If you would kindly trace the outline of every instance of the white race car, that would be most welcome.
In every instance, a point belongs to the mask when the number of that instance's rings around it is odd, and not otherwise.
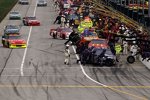
[[[47,6],[47,4],[46,0],[38,0],[37,5],[38,6]]]
[[[12,11],[11,13],[10,11],[9,18],[10,19],[19,19],[20,21],[21,17],[21,14],[17,11]]]
[[[20,1],[17,3],[22,4],[28,5],[29,4],[29,0],[19,0]]]

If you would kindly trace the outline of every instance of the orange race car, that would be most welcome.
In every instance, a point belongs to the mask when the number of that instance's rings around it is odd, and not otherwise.
[[[99,39],[99,38],[96,32],[92,31],[94,30],[85,29],[83,33],[80,35],[81,39],[81,42],[93,41],[91,40],[95,39]]]
[[[94,39],[88,44],[88,48],[93,47],[97,48],[101,48],[105,49],[109,48],[108,41],[105,39]]]

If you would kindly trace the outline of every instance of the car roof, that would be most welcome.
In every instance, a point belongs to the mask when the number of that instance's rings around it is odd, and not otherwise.
[[[14,29],[19,28],[17,25],[6,25],[6,29],[13,29],[16,28]]]
[[[9,13],[19,13],[19,11],[12,11]]]

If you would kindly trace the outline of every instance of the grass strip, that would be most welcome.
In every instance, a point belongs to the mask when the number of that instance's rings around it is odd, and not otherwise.
[[[0,0],[0,23],[2,21],[9,12],[15,5],[18,1],[19,0]]]

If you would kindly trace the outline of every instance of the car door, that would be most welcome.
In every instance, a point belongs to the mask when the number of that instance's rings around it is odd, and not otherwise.
[[[60,28],[57,28],[57,37],[61,37],[61,34],[62,28],[58,27]]]

